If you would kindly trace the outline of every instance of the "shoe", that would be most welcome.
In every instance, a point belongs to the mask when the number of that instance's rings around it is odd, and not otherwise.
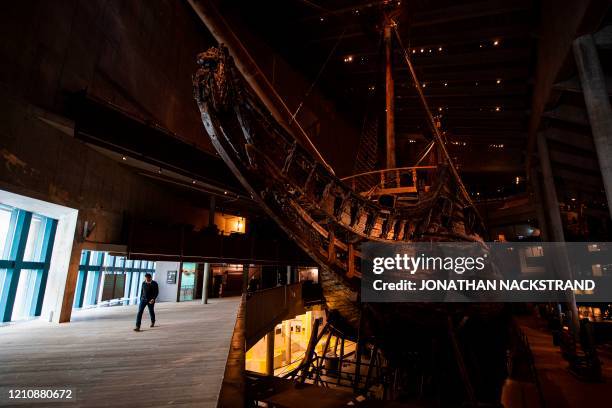
[[[152,322],[150,326],[152,329],[155,325],[155,322]]]
[[[141,328],[137,327],[132,330],[139,332],[141,330],[139,329]]]

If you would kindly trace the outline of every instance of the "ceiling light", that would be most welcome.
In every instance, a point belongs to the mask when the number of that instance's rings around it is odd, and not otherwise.
[[[494,40],[493,43],[494,46],[498,46],[500,42],[498,41],[500,40]]]
[[[496,106],[495,109],[496,112],[500,112],[501,111],[501,107],[500,106]]]
[[[442,51],[442,47],[440,47],[439,46],[438,51]]]
[[[127,157],[126,156],[122,156],[122,160],[125,161],[127,160]]]
[[[445,82],[443,83],[445,87],[449,85],[447,84],[449,83]]]
[[[196,184],[196,180],[192,180],[192,184]]]
[[[423,53],[424,51],[423,47],[422,49],[421,47],[420,52]]]
[[[497,84],[501,84],[502,80],[501,82],[501,79],[497,79],[496,82]]]

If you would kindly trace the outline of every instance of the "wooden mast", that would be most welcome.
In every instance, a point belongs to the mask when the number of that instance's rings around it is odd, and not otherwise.
[[[394,82],[392,70],[392,26],[393,22],[390,18],[386,20],[384,30],[384,38],[386,55],[385,62],[385,89],[386,132],[386,166],[388,169],[396,167],[395,137],[394,124]]]

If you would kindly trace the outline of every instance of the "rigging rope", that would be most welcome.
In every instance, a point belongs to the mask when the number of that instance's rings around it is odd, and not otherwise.
[[[298,106],[296,110],[292,115],[289,124],[290,124],[294,121],[296,117],[303,105],[306,99],[310,94],[326,67],[334,53],[336,49],[342,40],[346,32],[346,27],[345,27],[327,57],[317,74],[314,80],[305,94]]]
[[[433,140],[429,142],[429,143],[426,147],[423,152],[419,157],[419,158],[415,164],[414,163],[414,167],[417,167],[427,156],[433,148],[435,144],[435,140]]]
[[[437,127],[421,86],[416,75],[416,72],[408,54],[402,43],[401,37],[397,28],[397,23],[392,20],[392,26],[408,67],[420,100],[427,115],[429,125],[434,137],[447,161],[452,173],[455,178],[464,197],[473,208],[477,211],[474,204],[461,179],[459,174],[454,165],[444,143],[442,136]]]

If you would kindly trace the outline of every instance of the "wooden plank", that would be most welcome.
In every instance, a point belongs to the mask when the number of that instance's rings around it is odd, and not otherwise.
[[[245,337],[246,295],[242,295],[231,342],[231,343],[218,402],[216,407],[243,407],[245,403],[244,399],[246,394],[244,373],[245,369]]]
[[[109,404],[115,407],[157,406],[177,405],[215,407],[219,395],[240,298],[211,299],[208,305],[202,305],[199,301],[176,303],[160,303],[156,305],[157,327],[149,329],[146,323],[142,332],[132,332],[137,306],[122,306],[74,311],[71,323],[59,325],[37,320],[14,324],[0,328],[0,383],[11,388],[45,387],[59,389],[72,388],[76,390],[76,401],[63,406],[101,406]],[[28,406],[54,406],[43,399]],[[0,400],[0,406],[8,402]],[[145,311],[145,321],[149,318]]]
[[[353,244],[349,244],[348,247],[348,264],[347,277],[351,278],[356,275],[355,274],[355,253],[354,249]]]
[[[328,261],[332,262],[334,261],[336,257],[335,244],[335,236],[333,231],[330,231],[329,234],[328,255],[327,254]]]

